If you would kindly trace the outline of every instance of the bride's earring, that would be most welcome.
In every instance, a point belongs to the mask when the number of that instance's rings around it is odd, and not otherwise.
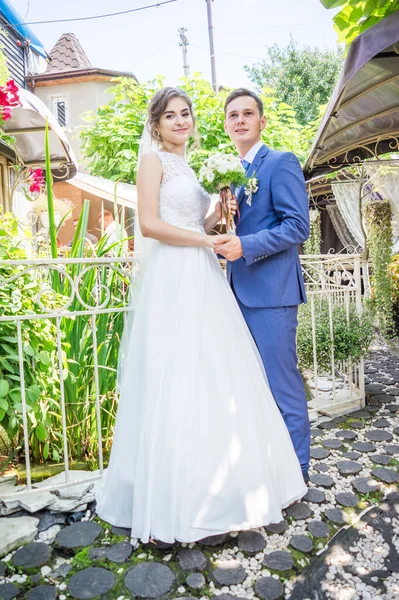
[[[159,131],[157,129],[156,133],[158,141],[159,140],[161,140],[161,135]]]

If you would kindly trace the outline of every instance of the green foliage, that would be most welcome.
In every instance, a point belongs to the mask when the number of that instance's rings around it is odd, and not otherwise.
[[[267,58],[252,65],[244,67],[251,81],[256,84],[259,90],[266,88],[273,89],[278,101],[289,105],[294,109],[298,122],[305,125],[315,120],[319,115],[319,108],[328,102],[342,66],[344,53],[340,50],[334,51],[308,47],[299,47],[298,43],[292,39],[285,48],[275,44],[267,49]]]
[[[360,316],[353,305],[349,306],[348,313],[344,305],[332,305],[334,362],[344,361],[349,359],[358,360],[365,355],[372,340],[374,331],[370,314],[365,310]],[[328,299],[315,299],[315,326],[317,362],[320,369],[331,370],[331,350],[332,342],[331,338]],[[311,302],[299,306],[297,337],[297,346],[298,358],[301,368],[313,368],[313,343],[311,309]]]
[[[59,438],[60,426],[58,360],[57,353],[56,330],[54,323],[49,320],[31,318],[21,321],[21,328],[24,358],[24,381],[26,393],[28,428],[33,457],[37,459],[51,457],[57,459],[62,445]],[[19,364],[17,328],[15,322],[0,322],[0,423],[14,448],[20,447],[23,440],[21,383]],[[58,307],[62,301],[61,296],[42,293],[46,282],[40,274],[19,266],[9,267],[0,267],[0,303],[2,316],[26,315],[43,312],[38,301],[48,310]],[[18,224],[12,213],[7,213],[0,217],[0,260],[27,260],[26,251],[19,245]],[[66,344],[63,342],[63,359],[66,368],[65,356]]]
[[[364,213],[367,226],[367,243],[370,255],[372,266],[372,275],[371,279],[372,293],[372,306],[378,320],[380,331],[383,336],[389,337],[391,331],[393,326],[393,281],[389,274],[389,266],[391,261],[392,251],[392,215],[389,200],[368,201],[364,207]]]
[[[321,253],[321,215],[319,209],[315,209],[310,211],[310,233],[309,238],[305,241],[303,249],[305,255],[317,255]]]
[[[113,89],[114,99],[106,105],[99,108],[96,115],[87,113],[85,119],[91,126],[81,132],[82,148],[88,162],[87,165],[91,174],[101,176],[115,181],[119,180],[129,183],[135,183],[139,146],[147,114],[148,101],[162,85],[162,77],[144,84],[137,84],[133,79],[121,78]]]
[[[69,276],[53,282],[53,288],[67,298],[74,296],[68,310],[84,312],[77,317],[66,317],[61,320],[62,332],[69,343],[65,353],[68,364],[68,376],[64,381],[65,397],[70,455],[74,458],[91,458],[98,451],[96,409],[96,391],[101,399],[101,423],[105,449],[110,447],[117,403],[116,390],[116,369],[121,338],[124,324],[122,312],[103,313],[93,316],[87,313],[87,305],[94,308],[103,305],[119,309],[126,304],[125,296],[129,281],[117,267],[106,266],[87,268],[87,265],[67,263],[64,268]],[[87,228],[90,203],[85,200],[77,227],[70,254],[71,258],[84,258],[89,253],[101,257],[109,254],[111,247],[104,236],[96,245],[95,251],[87,248],[84,239]],[[78,282],[79,297],[74,293],[70,281]],[[98,389],[94,373],[95,359],[98,365]],[[93,329],[96,333],[97,356],[95,352]]]
[[[338,41],[345,42],[348,47],[354,38],[367,29],[391,14],[399,10],[399,0],[320,0],[324,7],[328,9],[342,7],[333,19],[335,28],[338,33]]]
[[[100,108],[96,115],[85,115],[90,125],[81,132],[82,148],[90,173],[108,178],[134,184],[136,180],[137,162],[139,146],[147,114],[148,102],[157,90],[163,87],[163,81],[161,77],[145,84],[139,84],[129,79],[121,79],[113,89],[114,99],[108,104]],[[198,173],[205,159],[214,152],[235,153],[235,149],[224,129],[224,103],[229,91],[225,90],[219,94],[215,94],[210,84],[196,72],[192,77],[182,79],[181,86],[192,98],[197,118],[197,135],[191,139],[189,149],[189,158],[192,168]],[[296,120],[295,109],[280,100],[271,89],[265,88],[261,94],[268,121],[266,129],[263,133],[263,141],[274,149],[294,152],[301,161],[305,161],[319,123],[313,122],[304,127]]]

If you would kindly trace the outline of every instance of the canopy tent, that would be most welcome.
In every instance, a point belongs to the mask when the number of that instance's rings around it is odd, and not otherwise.
[[[68,179],[74,176],[78,167],[77,162],[65,133],[56,120],[54,116],[42,101],[36,96],[24,89],[19,89],[19,94],[21,106],[12,109],[11,119],[4,122],[2,128],[6,134],[14,136],[16,140],[13,148],[24,166],[45,167],[45,130],[46,122],[48,120],[51,167],[54,178],[59,181]]]
[[[331,172],[332,170],[398,150],[399,126],[399,10],[364,32],[352,42],[339,79],[332,95],[308,158],[304,167],[305,178],[309,180]]]

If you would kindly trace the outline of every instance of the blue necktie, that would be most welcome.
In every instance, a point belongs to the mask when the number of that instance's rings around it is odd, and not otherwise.
[[[245,169],[246,175],[248,171],[250,166],[251,166],[251,163],[244,159],[241,159],[241,163],[243,167]]]

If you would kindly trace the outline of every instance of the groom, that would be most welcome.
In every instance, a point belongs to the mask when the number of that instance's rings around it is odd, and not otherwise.
[[[263,114],[263,104],[257,95],[246,89],[237,89],[230,94],[225,103],[225,129],[236,147],[248,177],[256,178],[258,189],[251,197],[245,194],[244,186],[237,191],[240,218],[236,218],[237,236],[220,235],[215,240],[215,252],[227,258],[227,275],[241,310],[261,355],[272,392],[287,426],[302,469],[304,480],[308,482],[310,443],[310,430],[306,398],[302,378],[297,367],[296,334],[298,305],[306,301],[305,292],[297,246],[306,240],[309,234],[309,221],[308,200],[301,168],[297,159],[292,153],[274,151],[261,142],[261,133],[266,124],[266,118]]]

